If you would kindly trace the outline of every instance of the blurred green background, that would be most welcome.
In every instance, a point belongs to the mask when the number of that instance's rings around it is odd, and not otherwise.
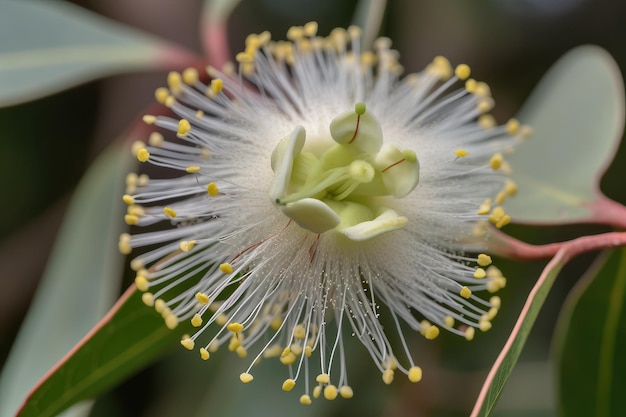
[[[44,268],[70,194],[91,162],[109,143],[140,118],[142,110],[152,103],[154,89],[164,83],[165,73],[143,73],[117,76],[71,89],[44,99],[0,110],[0,188],[5,196],[0,231],[0,363],[5,359]],[[497,105],[493,113],[501,123],[514,116],[536,83],[557,58],[574,46],[592,43],[609,50],[623,71],[626,67],[626,3],[606,0],[437,0],[389,0],[381,32],[392,39],[407,72],[418,71],[436,55],[446,55],[453,64],[464,63],[471,65],[473,76],[490,84]],[[503,308],[491,331],[469,344],[446,334],[429,344],[415,337],[415,358],[429,376],[417,389],[398,381],[391,387],[384,386],[375,372],[359,370],[370,384],[332,415],[445,416],[466,415],[532,284],[541,271],[542,263],[500,262],[509,284],[502,292]],[[594,258],[592,253],[570,263],[557,281],[494,415],[499,416],[550,416],[555,414],[549,349],[555,321],[567,293]],[[195,394],[184,387],[194,384],[200,396],[211,374],[231,365],[215,362],[191,375],[180,375],[182,370],[195,369],[196,360],[178,352],[157,366],[147,369],[98,402],[94,415],[137,416],[167,415],[176,406],[166,403],[159,380],[168,380],[169,388]],[[317,20],[323,35],[334,27],[349,25],[357,1],[311,0],[244,0],[233,14],[230,25],[230,41],[234,53],[240,49],[247,33],[270,30],[275,38],[281,38],[289,26]],[[201,54],[198,23],[202,1],[152,0],[93,0],[73,2],[97,13],[160,36]],[[507,232],[531,242],[556,241],[603,230],[598,227],[585,226],[545,228],[509,226]],[[601,185],[610,198],[626,204],[625,172],[626,146],[622,146]],[[276,396],[284,395],[276,383],[272,386]],[[129,283],[128,276],[120,291]]]

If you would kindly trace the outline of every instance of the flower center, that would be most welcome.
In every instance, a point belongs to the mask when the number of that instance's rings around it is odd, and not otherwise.
[[[384,205],[384,197],[401,198],[409,194],[419,183],[419,165],[416,154],[411,150],[402,150],[393,143],[383,143],[382,127],[371,112],[367,112],[365,104],[357,103],[354,110],[343,113],[334,118],[330,125],[330,134],[335,143],[319,155],[303,151],[306,139],[305,129],[299,126],[279,142],[271,155],[271,165],[275,175],[269,194],[272,201],[285,215],[302,227],[314,233],[323,233],[334,229],[354,241],[363,241],[385,233],[403,228],[408,220]]]

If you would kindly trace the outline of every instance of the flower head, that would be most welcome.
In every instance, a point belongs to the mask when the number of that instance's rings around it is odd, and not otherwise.
[[[423,377],[404,338],[407,328],[433,340],[442,328],[471,340],[476,329],[487,331],[501,304],[497,295],[485,300],[476,292],[494,293],[506,282],[487,254],[467,255],[468,243],[487,221],[500,228],[510,221],[500,204],[517,189],[506,176],[507,166],[502,156],[526,130],[514,120],[499,127],[487,113],[493,105],[487,85],[471,79],[468,65],[451,66],[445,58],[438,57],[421,72],[401,77],[402,68],[388,38],[377,39],[373,52],[361,49],[359,28],[335,29],[328,37],[318,37],[315,22],[288,30],[289,41],[272,42],[268,33],[248,36],[245,51],[237,55],[238,68],[207,69],[212,81],[204,85],[194,69],[168,75],[168,87],[156,90],[156,99],[172,110],[177,117],[144,116],[145,123],[176,133],[177,140],[154,131],[147,143],[137,142],[132,149],[139,160],[183,173],[174,179],[156,179],[130,174],[127,180],[127,224],[142,226],[166,222],[176,227],[119,238],[122,253],[144,245],[152,248],[131,261],[146,305],[154,306],[171,329],[187,319],[198,331],[180,341],[187,350],[197,349],[204,360],[223,345],[245,359],[240,378],[244,384],[253,380],[253,367],[262,359],[274,357],[288,368],[284,391],[301,384],[303,405],[322,395],[328,399],[351,396],[344,345],[351,334],[362,342],[388,385],[399,371],[415,383]]]

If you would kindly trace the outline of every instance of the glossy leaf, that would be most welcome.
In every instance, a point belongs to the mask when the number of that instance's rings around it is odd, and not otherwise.
[[[76,191],[70,206],[46,270],[32,304],[0,377],[0,416],[11,416],[30,388],[95,324],[114,302],[119,289],[123,258],[117,250],[117,242],[124,223],[120,221],[124,209],[119,197],[123,193],[124,177],[132,165],[126,149],[116,145],[99,158],[89,170]]]
[[[482,417],[489,416],[494,408],[505,384],[511,373],[518,359],[535,322],[538,314],[553,284],[556,277],[569,257],[563,252],[559,252],[547,265],[531,291],[527,299],[515,325],[508,339],[490,371],[481,390],[470,417]]]
[[[556,364],[559,384],[558,391],[561,415],[565,417],[588,416],[605,417],[626,415],[626,404],[623,400],[623,395],[626,390],[626,381],[623,376],[626,372],[626,288],[626,249],[618,249],[604,255],[584,277],[570,295],[559,318],[555,340]]]
[[[602,49],[592,46],[583,46],[573,50],[558,61],[542,80],[517,117],[524,123],[531,125],[536,133],[517,147],[515,152],[508,158],[513,170],[513,176],[519,187],[519,194],[505,203],[507,211],[517,223],[559,224],[591,221],[593,215],[591,206],[599,197],[598,185],[602,175],[612,160],[622,135],[624,120],[624,89],[620,72],[610,55]]]
[[[99,16],[64,1],[0,1],[0,106],[10,105],[38,98],[98,78],[123,72],[159,68],[179,68],[193,62],[196,58],[184,51],[156,38]]]
[[[178,345],[182,334],[189,333],[192,325],[185,323],[173,331],[165,326],[161,317],[152,309],[146,307],[141,300],[141,294],[132,286],[99,324],[45,377],[29,396],[18,416],[23,417],[52,417],[79,401],[96,396],[109,389],[139,369],[162,355],[174,346]]]

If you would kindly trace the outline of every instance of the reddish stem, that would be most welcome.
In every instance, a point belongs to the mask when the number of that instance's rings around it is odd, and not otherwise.
[[[230,51],[227,32],[227,25],[225,22],[221,23],[213,21],[210,17],[205,16],[202,23],[202,36],[205,54],[207,61],[217,68],[222,68],[224,64],[231,59]]]
[[[626,230],[626,207],[623,205],[612,200],[600,193],[599,193],[596,201],[589,206],[593,214],[592,219],[592,223],[608,225],[618,229]]]
[[[496,379],[498,371],[506,360],[525,321],[537,294],[540,290],[551,272],[554,268],[561,267],[574,257],[580,254],[591,251],[626,246],[626,232],[612,232],[603,234],[582,237],[566,242],[558,244],[546,245],[543,247],[548,247],[545,251],[546,254],[558,247],[552,260],[547,264],[539,278],[529,294],[512,331],[504,346],[493,365],[482,387],[470,417],[477,417],[483,407],[492,385]]]

